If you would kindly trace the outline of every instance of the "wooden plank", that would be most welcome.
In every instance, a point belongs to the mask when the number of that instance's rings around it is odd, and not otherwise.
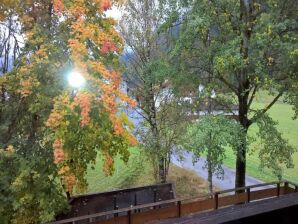
[[[219,207],[223,207],[225,206],[232,205],[244,202],[248,201],[247,200],[247,193],[245,192],[243,193],[242,193],[231,195],[226,196],[222,197],[219,198]]]
[[[121,217],[117,217],[110,219],[101,221],[97,221],[96,224],[129,224],[128,217],[129,216],[119,216]]]
[[[182,216],[185,215],[195,213],[202,211],[213,209],[214,209],[215,204],[215,200],[213,199],[204,199],[206,200],[202,200],[188,203],[182,204],[181,211]]]
[[[286,194],[286,190],[284,186],[282,187],[280,187],[280,194],[282,195]]]
[[[255,191],[253,191],[250,193],[251,201],[255,200],[268,198],[271,197],[277,196],[277,188],[269,188],[271,189],[266,189]]]
[[[178,217],[178,207],[176,206],[173,206],[169,207],[163,208],[147,211],[145,212],[132,214],[131,219],[131,224],[142,224],[146,222],[163,219],[172,218]]]
[[[295,189],[291,187],[287,187],[285,190],[285,194],[288,194],[296,192],[295,191]]]
[[[138,187],[128,188],[121,189],[119,190],[115,190],[103,192],[99,192],[83,194],[78,195],[71,197],[70,201],[71,200],[83,197],[93,196],[100,195],[104,195],[109,194],[107,195],[114,194],[122,193],[126,192],[137,191],[144,189],[152,189],[157,188],[168,187],[172,188],[173,186],[173,184],[171,183],[159,183],[161,184],[150,185]]]
[[[296,190],[291,187],[287,186],[288,187],[284,186],[280,188],[281,190],[281,195],[292,193],[296,192],[294,191]]]
[[[244,190],[248,189],[249,188],[251,189],[256,188],[268,186],[273,185],[275,185],[281,182],[274,181],[274,182],[265,183],[253,185],[248,186],[244,187],[241,187],[233,189],[229,189],[217,192],[215,193],[223,194],[233,192]]]

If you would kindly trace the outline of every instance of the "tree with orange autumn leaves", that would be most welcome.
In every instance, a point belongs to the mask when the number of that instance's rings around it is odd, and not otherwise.
[[[68,41],[68,45],[71,52],[71,58],[75,68],[79,70],[88,82],[89,88],[93,90],[88,92],[87,88],[83,91],[79,91],[73,99],[65,95],[56,99],[56,104],[64,103],[64,110],[54,108],[46,125],[54,131],[55,141],[53,145],[54,149],[55,161],[63,172],[59,172],[63,175],[65,185],[70,193],[76,184],[80,189],[84,189],[86,183],[83,178],[86,171],[87,165],[90,161],[95,162],[96,157],[95,153],[99,148],[104,158],[104,169],[107,174],[113,170],[113,158],[116,150],[123,154],[126,161],[128,152],[121,150],[136,144],[135,138],[131,135],[126,127],[131,127],[130,123],[123,123],[125,119],[121,119],[125,114],[118,115],[119,100],[133,107],[135,106],[135,102],[126,96],[120,89],[121,77],[117,70],[118,64],[117,57],[123,47],[122,40],[114,28],[115,22],[113,19],[104,17],[103,13],[112,7],[112,2],[108,0],[95,0],[92,8],[90,10],[90,1],[70,1],[54,0],[54,9],[56,14],[62,16],[69,25],[70,29],[71,37]],[[108,133],[112,137],[104,139],[105,144],[98,144],[104,140],[100,139],[105,133],[108,128],[100,124],[102,115],[106,113],[112,126]],[[73,117],[77,117],[81,120],[77,132],[81,133],[80,138],[75,147],[72,143],[72,133],[76,124],[70,121]],[[90,149],[94,148],[94,156],[89,158],[86,154],[87,161],[82,160],[83,153],[77,153],[75,148],[90,154]],[[89,134],[93,134],[94,138],[90,139]],[[96,116],[90,116],[91,113]],[[67,128],[69,124],[71,129]]]
[[[105,15],[106,11],[120,1],[100,0],[27,0],[23,1],[6,0],[0,6],[1,41],[0,46],[1,59],[0,86],[1,105],[0,110],[0,159],[1,175],[7,176],[7,180],[1,182],[1,188],[5,194],[5,203],[0,202],[0,223],[38,223],[50,220],[65,207],[66,198],[64,191],[69,195],[86,190],[87,186],[85,175],[89,165],[94,165],[98,156],[104,159],[104,172],[108,175],[113,173],[113,158],[120,153],[122,159],[127,163],[129,156],[128,147],[136,144],[136,139],[131,134],[132,124],[127,117],[119,108],[126,106],[134,107],[136,103],[120,90],[121,79],[120,66],[118,58],[123,48],[122,39],[115,29],[116,22]],[[86,80],[86,85],[79,89],[72,89],[66,82],[65,76],[72,70],[78,70]],[[48,196],[43,198],[44,192],[48,192]]]

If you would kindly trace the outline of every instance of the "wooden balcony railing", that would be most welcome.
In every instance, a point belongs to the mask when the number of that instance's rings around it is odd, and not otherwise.
[[[217,209],[242,203],[249,203],[253,201],[266,199],[296,192],[298,192],[298,185],[287,180],[279,182],[273,182],[261,184],[215,192],[215,193],[193,198],[181,199],[176,199],[141,205],[127,208],[93,214],[63,220],[50,223],[51,224],[69,224],[67,223],[76,224],[86,223],[109,224],[140,224],[156,220],[181,217],[190,214],[203,212]]]

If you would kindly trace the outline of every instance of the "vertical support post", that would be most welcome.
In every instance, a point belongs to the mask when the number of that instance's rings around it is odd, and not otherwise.
[[[181,217],[181,201],[178,201],[178,217]]]
[[[173,198],[175,198],[173,190],[170,190],[171,195],[172,193]]]
[[[157,189],[155,188],[153,189],[154,195],[154,203],[157,202]],[[156,206],[154,206],[154,209],[156,209]]]
[[[88,221],[88,222],[92,223],[90,222],[93,222],[93,218],[89,218]],[[88,215],[90,215],[90,212],[88,210]]]
[[[298,192],[298,186],[295,186],[295,192]]]
[[[114,195],[113,198],[114,206],[114,210],[118,210],[117,201],[116,195]],[[116,213],[115,212],[114,217],[118,217],[118,213]]]
[[[134,206],[137,206],[137,194],[135,192],[134,197]]]
[[[247,203],[249,203],[251,199],[250,198],[250,188],[248,188],[246,189],[247,193]]]
[[[215,201],[215,208],[217,211],[218,207],[218,193],[215,193],[214,197]]]
[[[281,196],[280,195],[280,183],[277,183],[277,197]]]
[[[134,197],[134,206],[137,206],[137,194],[135,192]],[[134,210],[135,214],[138,210],[136,209]]]
[[[287,194],[288,192],[289,183],[287,181],[285,182],[284,183],[284,193],[282,194]]]
[[[128,213],[128,224],[129,224],[133,223],[131,221],[131,210],[129,210]]]

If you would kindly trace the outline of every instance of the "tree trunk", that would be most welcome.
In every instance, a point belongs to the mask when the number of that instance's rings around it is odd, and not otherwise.
[[[211,193],[213,193],[213,179],[212,181],[213,176],[211,164],[210,157],[209,159],[210,155],[209,153],[211,152],[208,152],[207,157],[207,163],[208,175],[209,191]]]
[[[235,188],[243,187],[246,186],[245,178],[246,170],[246,142],[242,143],[237,150],[236,163],[236,169],[235,184]]]
[[[162,156],[162,158],[159,158],[159,179],[160,183],[164,183],[166,182],[166,178],[165,165],[165,160]]]
[[[239,113],[238,117],[240,125],[243,127],[245,134],[242,140],[242,144],[238,147],[237,151],[236,160],[236,167],[235,186],[236,188],[245,186],[246,162],[246,158],[247,144],[246,139],[249,126],[248,111],[248,102],[250,87],[250,82],[248,76],[249,71],[247,66],[244,66],[240,69],[239,69],[236,75],[238,80],[238,93]],[[243,62],[248,62],[250,41],[252,29],[252,23],[250,22],[251,12],[251,1],[240,0],[240,19],[243,26],[241,34],[241,38],[240,52]]]
[[[157,122],[157,118],[155,101],[154,94],[153,86],[152,84],[149,90],[149,101],[150,109],[149,107],[150,113],[150,115],[149,116],[151,128],[155,143],[155,149],[158,155],[158,166],[159,182],[161,183],[165,183],[166,181],[166,162],[167,158],[166,157],[161,150],[160,143],[158,126]]]
[[[238,115],[240,125],[242,126],[244,130],[244,134],[241,139],[242,141],[241,145],[238,147],[236,157],[236,169],[235,184],[235,188],[243,187],[247,184],[245,183],[246,165],[246,160],[247,142],[246,137],[247,139],[247,132],[249,127],[248,110],[248,94],[244,94],[239,96],[239,117]]]

